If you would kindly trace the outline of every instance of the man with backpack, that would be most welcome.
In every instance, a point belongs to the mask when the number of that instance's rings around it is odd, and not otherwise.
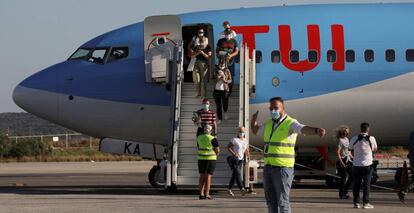
[[[369,135],[370,128],[368,123],[362,123],[360,126],[361,132],[360,134],[351,138],[350,143],[349,149],[353,152],[353,181],[354,179],[353,196],[354,208],[361,208],[360,203],[360,196],[359,194],[361,186],[361,181],[363,188],[363,204],[362,208],[367,209],[372,209],[375,207],[369,203],[370,184],[372,176],[373,170],[373,154],[377,149],[377,145],[375,137]]]

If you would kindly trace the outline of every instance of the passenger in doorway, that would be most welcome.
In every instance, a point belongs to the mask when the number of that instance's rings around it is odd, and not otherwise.
[[[234,60],[237,55],[238,55],[239,51],[238,47],[237,42],[233,37],[232,34],[232,30],[228,29],[227,28],[224,32],[225,38],[218,40],[217,44],[216,53],[218,58],[220,62],[224,61],[226,67],[229,68],[231,75],[232,79],[234,79],[234,72],[235,74],[234,67]],[[230,83],[229,86],[229,95],[231,95],[233,84],[234,83]]]
[[[224,21],[223,24],[224,31],[220,32],[219,35],[219,39],[225,38],[226,37],[225,32],[228,30],[232,31],[231,32],[231,38],[234,39],[235,39],[237,35],[235,31],[231,29],[230,22],[228,21]]]
[[[224,119],[226,120],[228,119],[227,110],[228,112],[229,96],[229,84],[231,84],[232,80],[231,74],[228,68],[225,67],[224,63],[220,63],[218,71],[216,78],[216,82],[215,87],[213,94],[214,99],[215,99],[217,115],[219,120],[218,119],[218,123],[221,123],[224,113]]]
[[[227,160],[232,171],[232,175],[229,183],[228,190],[228,194],[232,196],[234,196],[234,194],[232,190],[232,188],[235,182],[236,182],[238,187],[240,190],[242,195],[244,196],[246,192],[242,182],[242,168],[244,156],[246,153],[246,159],[249,160],[250,158],[249,146],[248,142],[245,137],[245,128],[240,126],[239,131],[237,137],[231,139],[230,143],[229,143],[227,148],[231,156],[228,156]]]
[[[206,97],[206,85],[208,80],[207,77],[207,73],[209,65],[209,61],[212,55],[211,48],[208,44],[208,39],[204,33],[204,28],[200,27],[197,32],[197,34],[191,41],[188,46],[188,51],[190,55],[191,60],[188,67],[187,71],[192,71],[193,75],[193,81],[196,86],[197,92],[196,96]]]
[[[411,173],[414,174],[414,131],[412,131],[410,135],[409,142],[410,140],[408,148],[409,150],[408,156],[410,164]],[[398,193],[398,196],[401,202],[405,202],[405,195],[410,191],[414,189],[414,183],[412,180],[410,181],[402,187]]]
[[[269,100],[269,118],[264,125],[259,125],[257,121],[258,115],[258,111],[252,116],[251,123],[251,129],[253,134],[257,134],[260,128],[263,132],[264,148],[264,161],[265,165],[263,171],[263,184],[268,210],[269,213],[274,213],[283,212],[290,213],[291,211],[289,199],[289,195],[294,175],[295,155],[295,147],[298,134],[311,135],[317,135],[321,137],[325,136],[326,130],[322,128],[306,126],[300,123],[295,119],[286,114],[284,103],[284,100],[280,97],[274,97]]]
[[[211,125],[213,129],[211,133],[212,135],[216,135],[217,130],[216,113],[212,110],[210,108],[210,103],[209,99],[206,98],[202,100],[202,109],[198,110],[193,116],[193,120],[194,122],[198,127],[196,136],[198,137],[199,135],[204,133],[204,129],[206,125]]]
[[[206,125],[204,129],[204,134],[202,134],[197,137],[198,157],[198,168],[200,176],[199,181],[199,199],[213,199],[210,195],[211,177],[213,174],[215,169],[217,157],[220,151],[218,142],[216,138],[210,134],[213,129],[211,125]]]
[[[338,161],[336,163],[338,173],[341,178],[338,185],[339,189],[339,199],[349,199],[348,193],[348,189],[352,183],[352,155],[349,149],[349,138],[348,140],[349,132],[349,127],[345,126],[341,126],[336,132],[337,152]]]
[[[370,184],[372,176],[373,170],[373,154],[377,149],[377,143],[375,137],[369,135],[370,128],[368,123],[362,123],[360,126],[361,133],[358,135],[351,138],[350,142],[349,149],[353,151],[353,179],[354,183],[353,190],[353,198],[354,208],[361,208],[360,203],[360,195],[361,181],[363,186],[363,209],[372,209],[375,207],[370,204],[369,196],[370,190]]]

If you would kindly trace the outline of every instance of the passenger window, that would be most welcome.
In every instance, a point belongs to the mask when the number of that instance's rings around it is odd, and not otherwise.
[[[333,50],[328,50],[327,53],[327,61],[330,63],[335,63],[336,61],[336,52]]]
[[[365,62],[370,63],[374,62],[374,51],[370,49],[369,50],[365,50],[364,56],[365,60]]]
[[[353,50],[346,50],[345,54],[346,56],[346,62],[352,63],[355,62],[355,51]]]
[[[276,50],[275,50],[271,52],[271,62],[274,63],[280,63],[281,59],[280,58],[280,51]]]
[[[385,57],[387,62],[394,62],[395,60],[395,51],[392,49],[387,49],[385,52]]]
[[[111,50],[110,54],[108,58],[108,63],[121,59],[129,57],[128,56],[129,50],[128,52],[128,47],[113,47]]]
[[[262,61],[262,52],[260,50],[256,50],[256,60],[255,58],[256,62],[257,63],[261,63]]]
[[[414,60],[414,49],[407,49],[406,52],[406,60],[410,62],[413,62]]]
[[[312,63],[316,63],[318,60],[318,52],[314,50],[310,50],[308,53],[308,61]]]
[[[299,62],[299,51],[295,50],[292,50],[290,53],[290,59],[291,63],[295,63]]]

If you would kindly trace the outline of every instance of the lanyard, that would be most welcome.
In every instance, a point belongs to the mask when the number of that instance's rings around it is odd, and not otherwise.
[[[286,120],[287,116],[285,116],[281,121],[276,123],[277,126],[275,128],[275,123],[272,119],[272,131],[269,138],[269,140],[270,142],[273,135],[274,131],[275,133],[276,131],[282,123]]]

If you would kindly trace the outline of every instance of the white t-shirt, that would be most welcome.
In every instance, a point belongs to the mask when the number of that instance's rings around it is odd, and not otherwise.
[[[225,89],[224,81],[220,79],[221,80],[217,80],[215,87],[216,90],[224,91]],[[225,79],[225,75],[223,71],[221,69],[218,73],[218,76],[224,76]]]
[[[245,139],[241,139],[237,137],[230,139],[230,144],[232,144],[232,151],[237,154],[238,152],[238,159],[241,160],[243,159],[245,151],[248,145],[247,140]]]
[[[345,138],[339,138],[338,145],[338,147],[341,159],[342,158],[346,158],[347,163],[350,159],[349,158],[349,152],[350,154],[349,147],[349,140],[346,136]]]
[[[371,136],[370,137],[369,139],[371,143],[372,149],[372,151],[368,141],[365,138],[360,141],[356,143],[355,143],[358,139],[358,135],[355,136],[350,139],[349,149],[354,151],[353,165],[359,167],[369,166],[372,165],[373,161],[373,151],[377,151],[377,143],[375,137]],[[361,133],[365,136],[367,136],[367,134],[365,133]]]
[[[219,33],[219,38],[218,39],[226,38],[225,37],[225,31],[223,31]],[[231,34],[231,38],[234,39],[237,37],[237,33],[233,30],[230,31],[232,31]]]

